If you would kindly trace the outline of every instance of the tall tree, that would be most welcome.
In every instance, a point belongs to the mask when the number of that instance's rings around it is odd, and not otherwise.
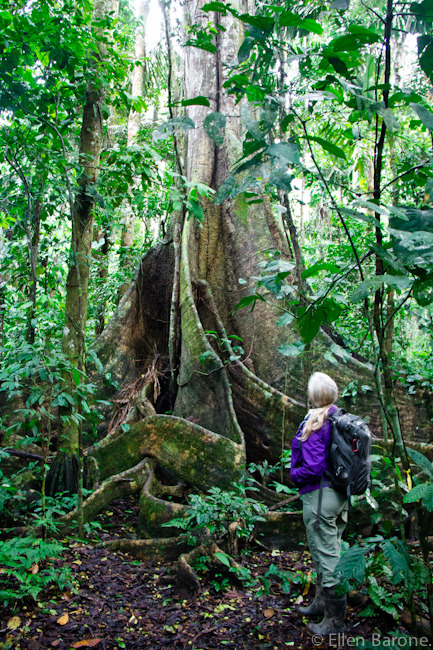
[[[103,138],[103,128],[102,105],[105,97],[107,85],[103,73],[104,63],[107,53],[107,32],[106,27],[110,18],[117,10],[117,0],[96,0],[93,9],[93,27],[96,39],[89,59],[88,74],[80,135],[79,160],[82,170],[78,182],[76,197],[71,208],[72,216],[72,243],[66,287],[65,318],[62,341],[62,349],[66,357],[77,370],[83,372],[85,365],[85,331],[88,309],[88,288],[91,260],[91,249],[93,238],[95,199],[97,195],[97,181],[99,173],[99,163]],[[52,465],[51,471],[59,476],[58,463],[63,469],[63,480],[58,478],[58,485],[63,485],[68,489],[75,489],[78,477],[76,460],[72,465],[74,471],[70,474],[71,458],[76,458],[79,453],[81,420],[80,405],[72,398],[79,376],[72,372],[65,372],[66,392],[70,397],[67,405],[60,408],[60,415],[58,439],[60,454],[58,461]]]
[[[134,55],[135,59],[131,77],[131,93],[133,97],[144,97],[144,91],[146,68],[146,44],[145,35],[148,15],[150,7],[149,0],[141,0],[138,6],[138,12],[139,25],[136,30],[135,39],[135,51]],[[121,264],[131,267],[130,252],[134,242],[135,226],[135,215],[131,205],[127,204],[124,209],[123,220],[124,222],[121,237]],[[129,113],[127,129],[127,146],[131,147],[136,144],[140,126],[141,113],[132,106]],[[122,297],[130,283],[123,283],[119,289],[119,297]]]

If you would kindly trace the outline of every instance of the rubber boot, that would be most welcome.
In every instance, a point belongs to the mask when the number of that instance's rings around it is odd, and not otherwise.
[[[308,606],[299,606],[297,609],[298,614],[302,616],[313,617],[320,616],[324,616],[324,610],[325,604],[324,597],[323,588],[321,584],[317,583],[316,588],[315,596],[313,602]]]
[[[324,596],[324,619],[319,623],[309,623],[306,628],[311,634],[325,637],[331,634],[344,633],[344,623],[346,615],[347,595],[342,596],[338,595],[333,587],[323,588]]]

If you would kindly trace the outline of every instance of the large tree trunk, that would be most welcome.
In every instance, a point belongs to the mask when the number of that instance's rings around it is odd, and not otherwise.
[[[254,311],[233,309],[239,301],[252,288],[265,252],[273,248],[288,256],[287,241],[266,197],[261,204],[247,205],[243,196],[218,206],[209,201],[203,202],[205,217],[203,225],[192,219],[179,222],[173,231],[181,234],[152,249],[143,257],[133,282],[94,348],[105,368],[123,388],[117,399],[118,412],[107,436],[86,453],[98,467],[98,476],[104,480],[138,463],[146,456],[154,459],[156,473],[170,472],[179,492],[186,488],[202,491],[215,484],[225,487],[240,477],[246,462],[276,461],[290,439],[305,411],[304,401],[306,380],[304,364],[297,359],[289,363],[277,350],[278,345],[300,338],[294,331],[275,327],[278,313],[268,305],[258,305]],[[224,25],[225,31],[219,32],[216,55],[193,48],[186,49],[185,89],[187,99],[200,95],[209,98],[211,107],[191,106],[188,113],[197,127],[187,132],[184,155],[186,180],[203,183],[217,189],[230,173],[233,163],[241,156],[243,132],[235,99],[225,93],[223,64],[234,63],[243,37],[243,28],[233,17],[213,15],[213,20]],[[163,498],[166,489],[152,479],[141,497],[140,533],[153,534],[174,509]],[[220,110],[227,116],[225,141],[220,147],[208,137],[201,125],[208,112]],[[322,333],[312,348],[308,366],[335,374],[335,367],[322,359],[331,341]],[[357,377],[366,382],[372,370],[354,361],[339,371],[345,382]],[[201,12],[199,0],[187,4],[187,23],[208,22],[209,17]],[[245,351],[244,362],[231,360],[230,334],[240,337]],[[127,430],[118,428],[122,421],[131,425]],[[238,278],[248,279],[248,285],[239,284]]]

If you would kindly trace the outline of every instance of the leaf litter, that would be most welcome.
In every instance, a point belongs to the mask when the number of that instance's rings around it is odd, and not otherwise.
[[[74,648],[121,649],[182,650],[229,649],[280,650],[286,648],[318,648],[306,631],[305,622],[296,615],[296,605],[304,600],[310,602],[313,594],[303,595],[304,587],[294,584],[290,594],[283,593],[280,582],[272,580],[269,593],[257,598],[254,590],[231,585],[221,589],[222,578],[203,573],[199,591],[194,594],[176,585],[176,562],[140,561],[125,553],[93,547],[91,543],[71,541],[68,549],[58,562],[59,567],[66,563],[75,574],[76,592],[61,593],[50,590],[45,594],[46,600],[36,603],[29,601],[14,608],[0,610],[0,650],[46,650],[52,648],[67,650]],[[301,571],[307,576],[312,570],[310,554],[298,550],[273,552],[255,547],[241,561],[256,577],[263,576],[272,564],[283,570]],[[108,517],[100,516],[104,528],[97,532],[100,541],[126,536],[134,530],[138,507],[133,497],[111,503]],[[384,634],[396,627],[395,622],[385,618],[357,618],[365,603],[358,599],[358,605],[348,606],[347,627],[354,637],[371,638],[372,632]]]

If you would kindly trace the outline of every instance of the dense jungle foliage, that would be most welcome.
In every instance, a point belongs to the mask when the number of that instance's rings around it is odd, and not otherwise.
[[[372,490],[356,504],[351,515],[355,523],[339,566],[348,588],[359,587],[368,598],[360,617],[387,615],[397,624],[409,612],[404,634],[431,636],[433,620],[432,546],[433,478],[432,452],[433,432],[433,0],[313,0],[246,3],[214,0],[192,9],[187,2],[133,3],[111,0],[0,0],[0,506],[3,541],[0,548],[0,602],[10,621],[22,605],[75,586],[70,565],[52,562],[70,545],[69,533],[94,543],[98,536],[97,514],[114,498],[125,497],[170,470],[183,479],[182,468],[144,445],[133,463],[100,471],[100,446],[107,435],[111,457],[130,454],[116,445],[116,437],[137,432],[141,422],[183,420],[185,447],[202,424],[194,410],[175,402],[185,375],[184,343],[188,340],[187,366],[207,381],[216,368],[227,373],[241,365],[250,382],[266,335],[261,331],[248,338],[235,323],[236,314],[262,312],[278,333],[272,356],[284,370],[273,388],[258,380],[262,392],[280,399],[281,459],[274,459],[275,444],[247,440],[238,404],[228,409],[233,426],[221,455],[243,469],[234,481],[219,481],[208,467],[209,484],[186,477],[181,499],[172,484],[161,489],[171,507],[158,535],[141,523],[139,538],[179,533],[202,546],[225,576],[215,589],[227,588],[232,578],[260,598],[276,580],[285,592],[306,586],[305,572],[271,568],[266,576],[254,577],[239,555],[277,511],[296,513],[300,507],[287,475],[289,442],[302,415],[307,373],[324,365],[337,376],[343,405],[371,420],[375,440]],[[153,277],[163,274],[151,256],[164,248],[173,250],[173,272],[166,282],[170,325],[164,354],[150,341],[135,365],[141,369],[120,380],[107,361],[103,336],[119,327],[132,301],[131,286],[153,287],[144,270],[153,263]],[[257,218],[267,223],[274,244],[262,248],[246,229],[244,239],[254,252],[254,275],[217,276],[217,310],[207,283],[200,278],[187,293],[189,270],[204,264],[192,245],[215,213],[240,216],[232,231]],[[200,329],[187,314],[188,300],[216,316]],[[198,589],[206,564],[198,555],[189,578]],[[189,90],[215,76],[215,94],[192,94]],[[244,252],[220,243],[241,270]],[[139,303],[140,309],[168,321],[154,304]],[[198,173],[211,160],[218,161],[208,179]],[[284,392],[292,400],[294,413],[288,425]],[[137,315],[136,337],[149,337]],[[206,261],[207,269],[225,265],[216,257]],[[107,485],[111,478],[126,487],[124,493]],[[202,536],[210,535],[219,548],[203,545]],[[226,295],[228,318],[218,318]],[[231,405],[231,378],[223,385]],[[205,341],[194,346],[194,327]],[[230,31],[241,40],[224,41]],[[242,137],[235,143],[233,123]]]

